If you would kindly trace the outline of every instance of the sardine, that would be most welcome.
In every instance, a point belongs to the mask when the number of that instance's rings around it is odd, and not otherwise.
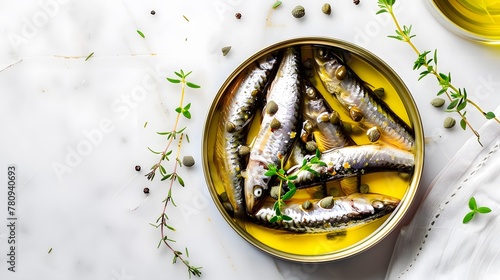
[[[247,213],[254,213],[269,190],[270,177],[265,175],[268,170],[268,165],[273,164],[279,166],[281,157],[285,157],[290,153],[299,124],[300,112],[301,84],[299,74],[299,54],[296,48],[291,47],[286,49],[276,75],[269,88],[266,98],[267,103],[266,107],[263,111],[263,119],[257,136],[252,146],[247,167],[244,173],[245,181],[244,186],[245,198]]]
[[[297,175],[296,179],[292,181],[298,188],[334,180],[367,174],[377,172],[386,172],[391,171],[407,173],[412,173],[414,166],[414,153],[386,145],[382,145],[368,144],[370,145],[350,146],[330,150],[321,154],[320,159],[326,165],[311,163],[311,169],[316,172],[312,172],[305,170],[300,170],[300,166],[294,166],[287,171],[289,176]],[[310,159],[312,157],[305,157]]]
[[[275,214],[272,202],[266,202],[262,206],[252,217],[253,221],[264,226],[273,228],[283,230],[301,233],[324,233],[342,231],[352,227],[366,224],[390,213],[399,205],[400,199],[380,194],[364,194],[356,193],[348,196],[338,197],[326,197],[319,200],[314,200],[308,209],[304,209],[304,204],[287,204],[281,211],[283,214],[292,218],[292,220],[283,220],[272,223],[270,221]]]
[[[307,130],[303,129],[303,133],[306,135],[312,134],[312,137],[317,144],[317,148],[321,153],[334,148],[339,148],[356,144],[344,131],[343,125],[338,112],[331,108],[319,91],[310,83],[305,83],[305,92],[303,100],[303,116],[305,125],[303,127],[309,126]],[[358,176],[341,179],[339,183],[343,192],[347,195],[357,192],[360,184],[361,178]]]
[[[228,89],[228,93],[222,101],[221,106],[221,115],[217,131],[217,139],[215,155],[215,166],[224,186],[235,215],[241,217],[245,214],[243,187],[243,179],[240,173],[245,168],[246,164],[245,159],[239,155],[239,150],[241,146],[245,144],[246,138],[251,121],[263,99],[265,92],[265,87],[271,75],[273,68],[278,65],[276,55],[270,54],[255,62],[242,72],[238,76],[235,83]]]
[[[354,121],[361,122],[368,128],[376,127],[381,133],[381,140],[406,150],[412,150],[414,146],[413,130],[398,116],[368,87],[366,83],[359,78],[354,71],[344,64],[340,58],[334,54],[333,50],[326,48],[317,48],[314,53],[318,74],[326,89],[329,93],[335,96],[338,100],[348,111]]]

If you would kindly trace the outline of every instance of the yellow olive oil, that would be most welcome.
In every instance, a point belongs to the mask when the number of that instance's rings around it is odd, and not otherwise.
[[[387,230],[384,226],[389,222],[394,227],[394,221],[390,216],[401,210],[399,206],[393,213],[369,223],[328,233],[303,234],[274,229],[258,225],[249,220],[237,220],[231,217],[229,213],[222,213],[234,229],[249,242],[269,253],[286,259],[303,261],[320,260],[331,260],[330,255],[348,256],[359,251],[358,247],[363,243],[370,244],[369,240],[373,237],[378,238]],[[399,86],[394,86],[394,77],[387,79],[385,67],[352,52],[347,64],[373,89],[382,88],[386,91],[383,99],[392,110],[411,127],[417,127],[420,134],[421,128],[419,122],[415,123],[416,108],[405,106],[412,98],[406,93],[402,94],[398,92],[406,88]],[[401,174],[394,172],[383,172],[363,175],[360,182],[369,186],[369,193],[378,193],[402,199],[403,209],[408,208],[409,202],[414,196],[421,170],[419,162],[413,175]],[[217,172],[212,168],[216,142],[215,134],[220,116],[221,105],[225,92],[221,91],[215,101],[208,118],[205,130],[204,158],[205,170],[212,195],[219,197],[225,190]],[[333,109],[339,112],[342,122],[351,124],[353,128],[350,135],[357,145],[371,144],[364,128],[351,120],[349,114],[335,98],[326,91],[318,77],[315,75],[309,79],[321,93]],[[292,199],[285,203],[289,204],[301,204],[306,200],[317,198],[318,188],[298,190]],[[247,142],[249,145],[258,133],[261,115],[257,114],[247,137]],[[312,56],[312,44],[299,44],[302,51],[302,62]],[[332,181],[327,184],[327,191],[335,188],[336,197],[345,195],[339,187],[339,181]],[[415,152],[419,154],[416,161],[422,158],[423,152],[421,146],[417,146]],[[221,212],[225,211],[219,202],[218,208]],[[226,89],[231,87],[231,81],[226,84]],[[417,136],[417,145],[422,143]],[[402,213],[397,213],[398,217],[402,217]]]
[[[500,0],[430,0],[435,8],[440,12],[440,14],[447,18],[448,22],[443,22],[445,26],[450,27],[460,35],[471,38],[493,42],[496,41],[500,42]]]

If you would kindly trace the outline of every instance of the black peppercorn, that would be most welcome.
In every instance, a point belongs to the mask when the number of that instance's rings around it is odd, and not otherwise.
[[[148,187],[145,187],[143,190],[143,191],[145,194],[149,194],[150,191]]]

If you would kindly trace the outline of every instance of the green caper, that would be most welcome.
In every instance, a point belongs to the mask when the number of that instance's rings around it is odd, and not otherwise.
[[[330,120],[330,115],[326,112],[324,112],[319,115],[318,114],[317,120],[320,122],[329,122]]]
[[[238,150],[238,154],[241,156],[245,156],[249,154],[250,152],[250,148],[247,146],[241,145],[243,146],[240,146]]]
[[[231,122],[227,122],[226,127],[226,131],[230,133],[235,132],[236,130],[236,126],[235,124]]]
[[[435,107],[441,107],[445,104],[445,100],[442,98],[435,98],[431,101],[431,105]]]
[[[330,123],[334,124],[335,125],[341,124],[340,123],[340,116],[338,112],[337,111],[333,111],[330,115],[329,119]]]
[[[322,8],[322,12],[325,14],[330,15],[331,13],[331,5],[328,3],[324,3],[326,4],[323,4]]]
[[[231,46],[226,46],[221,49],[223,56],[226,56],[229,52],[231,50]]]
[[[297,5],[292,11],[292,15],[296,18],[302,18],[305,14],[305,8],[303,6],[299,5]]]
[[[323,190],[319,190],[315,192],[314,192],[312,196],[315,199],[320,199],[324,197],[325,195],[324,191]]]
[[[222,192],[220,195],[220,199],[223,203],[224,202],[228,201],[228,196],[226,192]]]
[[[276,102],[271,100],[271,101],[268,102],[266,106],[266,112],[271,115],[273,115],[278,111],[278,107],[279,107],[276,103]]]
[[[364,116],[363,112],[358,108],[356,107],[352,107],[354,108],[350,108],[349,113],[350,116],[353,121],[357,122],[361,121]]]
[[[302,204],[302,208],[305,210],[307,210],[311,208],[312,207],[312,203],[308,200],[304,201]]]
[[[331,196],[327,196],[329,197],[326,197],[321,200],[320,201],[320,206],[323,208],[332,208],[334,204],[334,198]]]
[[[384,88],[378,88],[373,91],[378,97],[383,98],[385,96],[385,92]]]
[[[359,192],[363,194],[365,194],[369,192],[369,185],[367,184],[361,184],[359,188]]]
[[[338,80],[342,80],[346,77],[347,73],[347,71],[346,67],[342,65],[343,66],[338,67],[335,71],[335,76]]]
[[[378,141],[381,135],[381,134],[377,127],[373,127],[367,130],[366,134],[371,142],[375,142]]]
[[[455,119],[451,117],[447,117],[444,121],[443,125],[445,129],[446,128],[452,128],[456,123]]]
[[[334,187],[329,190],[329,195],[332,196],[338,196],[339,194],[339,189],[338,189]]]
[[[195,164],[195,160],[194,160],[193,156],[191,156],[187,155],[189,156],[184,156],[182,162],[184,166],[189,167],[193,166]]]
[[[316,142],[314,141],[308,141],[306,144],[306,150],[309,152],[315,152],[317,150],[318,146]]]
[[[271,122],[270,127],[273,129],[279,129],[281,127],[281,123],[278,119],[274,118],[273,119]]]
[[[234,209],[230,202],[226,201],[227,202],[223,202],[222,204],[225,210],[231,213],[235,212],[234,211]]]

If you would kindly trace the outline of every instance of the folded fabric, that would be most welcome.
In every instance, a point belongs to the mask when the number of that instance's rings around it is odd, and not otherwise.
[[[500,243],[498,239],[500,235],[500,125],[493,121],[489,121],[479,130],[483,147],[478,144],[476,137],[469,139],[456,155],[434,180],[411,222],[400,231],[385,279],[500,279]],[[470,210],[468,204],[470,197],[475,197],[478,206],[488,206],[493,212],[485,214],[475,214],[472,220],[466,224],[462,222],[464,217]]]

